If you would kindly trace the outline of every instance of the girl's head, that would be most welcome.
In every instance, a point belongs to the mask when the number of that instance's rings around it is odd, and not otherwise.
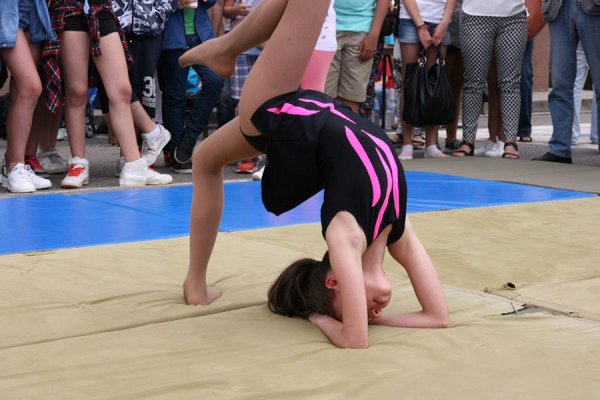
[[[270,288],[268,294],[268,306],[271,311],[280,314],[291,317],[296,316],[307,318],[314,313],[325,314],[341,321],[342,315],[340,289],[330,266],[328,253],[325,253],[322,261],[307,258],[296,261],[285,269]],[[363,266],[363,280],[365,285],[368,319],[380,317],[382,311],[388,304],[391,298],[392,290],[391,284],[381,265]]]
[[[306,258],[295,261],[283,271],[268,291],[268,306],[271,311],[280,314],[291,317],[296,316],[307,318],[314,313],[326,314],[334,317],[333,302],[333,292],[325,286],[326,277],[331,271],[328,254],[326,253],[321,262],[314,259]]]

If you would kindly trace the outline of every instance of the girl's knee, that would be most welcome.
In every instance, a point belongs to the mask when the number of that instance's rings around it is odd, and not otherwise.
[[[80,85],[73,85],[65,87],[65,100],[66,104],[76,107],[78,106],[82,106],[86,104],[88,100],[88,89],[87,85],[84,84]]]
[[[121,103],[129,104],[131,99],[132,94],[132,90],[130,84],[124,84],[116,87],[109,96],[110,103]]]
[[[201,144],[193,151],[192,160],[192,164],[193,172],[195,176],[208,175],[217,175],[222,176],[224,168],[224,165],[221,164],[214,161],[214,159],[209,152],[205,150],[203,145]]]
[[[25,82],[19,82],[17,85],[17,95],[22,99],[26,99],[30,101],[37,101],[42,92],[42,87],[40,79],[30,79]]]

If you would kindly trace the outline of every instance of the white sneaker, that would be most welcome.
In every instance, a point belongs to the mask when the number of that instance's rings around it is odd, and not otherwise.
[[[265,166],[264,166],[258,170],[259,171],[254,172],[252,176],[252,180],[257,181],[262,180],[263,175],[265,168]]]
[[[29,165],[25,165],[25,170],[28,175],[31,182],[34,186],[36,190],[41,189],[46,189],[51,187],[52,185],[51,181],[49,180],[36,175]]]
[[[400,155],[397,157],[401,160],[412,160],[413,158],[413,146],[411,145],[403,145],[401,151]]]
[[[46,172],[50,174],[54,174],[63,173],[67,172],[68,168],[68,162],[61,157],[56,149],[52,149],[47,151],[41,151],[37,153],[37,157],[40,163]]]
[[[80,188],[84,185],[87,185],[89,182],[89,163],[86,159],[78,157],[73,157],[68,160],[69,166],[69,170],[66,176],[61,182],[61,188]]]
[[[8,190],[13,193],[31,193],[36,191],[35,185],[31,181],[29,177],[29,173],[27,172],[26,167],[23,163],[17,163],[13,168],[9,174],[6,168],[3,164],[2,171],[2,186]]]
[[[143,139],[142,146],[142,156],[146,161],[148,166],[153,165],[163,149],[171,139],[171,135],[169,131],[162,126],[163,125],[157,124],[160,131],[160,135],[153,139],[148,139],[146,134],[141,135]]]
[[[150,168],[142,157],[141,159],[131,162],[125,162],[120,174],[119,181],[120,186],[125,187],[141,187],[147,185],[164,185],[172,182],[172,176],[165,174],[161,174]]]
[[[484,156],[487,151],[490,150],[491,150],[495,143],[488,139],[487,139],[482,147],[475,148],[474,152],[474,156]]]
[[[68,137],[66,128],[59,128],[57,132],[57,141],[60,141],[68,139],[66,138]]]
[[[162,174],[156,171],[150,167],[147,167],[146,172],[147,182],[146,180],[146,185],[165,185],[170,184],[173,180],[172,176],[167,174]]]
[[[504,145],[505,143],[499,140],[497,140],[489,150],[484,153],[484,156],[488,157],[501,158],[504,153]]]

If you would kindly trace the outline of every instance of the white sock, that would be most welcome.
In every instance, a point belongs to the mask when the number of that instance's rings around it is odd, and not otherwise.
[[[431,145],[426,147],[425,152],[426,155],[432,157],[430,156],[434,156],[441,152],[437,147],[437,145]]]
[[[158,125],[156,125],[156,127],[151,131],[147,133],[142,133],[142,137],[146,139],[147,140],[151,140],[157,138],[160,134],[161,133],[160,129]]]
[[[143,165],[147,166],[147,164],[144,158],[140,158],[140,159],[133,161],[129,162],[125,162],[125,164],[130,166],[133,167],[140,167]]]
[[[413,145],[403,145],[401,149],[401,153],[408,155],[413,153]]]

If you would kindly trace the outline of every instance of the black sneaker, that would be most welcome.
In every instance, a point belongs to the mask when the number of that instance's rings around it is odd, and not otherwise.
[[[184,137],[181,142],[175,149],[173,153],[173,157],[176,162],[183,164],[190,163],[191,165],[191,160],[194,148],[196,144],[196,140],[186,137]]]
[[[192,163],[190,162],[185,163],[181,163],[174,159],[171,160],[170,170],[175,173],[182,174],[191,174],[192,172]]]
[[[556,155],[550,152],[548,152],[543,155],[538,157],[533,158],[533,160],[540,161],[556,162],[559,163],[572,164],[572,158],[570,157],[564,157]]]

